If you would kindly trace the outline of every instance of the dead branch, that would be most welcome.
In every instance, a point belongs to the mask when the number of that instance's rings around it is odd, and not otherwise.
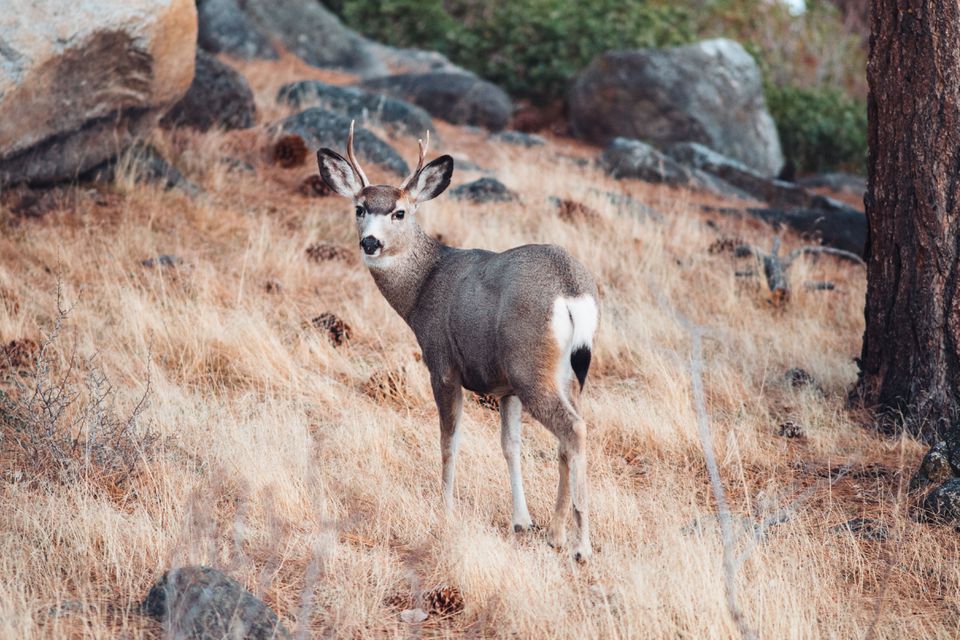
[[[775,236],[772,247],[769,253],[745,243],[735,246],[733,250],[734,256],[740,258],[753,256],[760,264],[775,305],[780,306],[789,300],[790,292],[789,281],[787,275],[789,269],[798,258],[808,255],[827,255],[864,266],[864,261],[856,254],[845,250],[824,246],[806,246],[793,250],[786,256],[780,256],[781,240],[779,236]],[[833,283],[825,282],[806,285],[808,289],[817,291],[834,289]],[[736,274],[739,278],[748,272],[737,271]]]
[[[745,640],[756,640],[757,634],[748,624],[737,600],[736,577],[737,572],[736,543],[733,527],[733,520],[719,472],[719,467],[714,450],[707,411],[703,379],[704,362],[702,345],[703,327],[694,323],[684,315],[672,307],[658,289],[653,290],[662,308],[669,312],[684,329],[689,332],[692,342],[690,361],[691,380],[698,433],[705,459],[712,493],[717,504],[723,549],[723,562],[726,603],[729,614]]]

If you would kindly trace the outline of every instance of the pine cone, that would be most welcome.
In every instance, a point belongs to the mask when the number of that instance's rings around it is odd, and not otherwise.
[[[461,612],[464,608],[464,601],[460,590],[455,587],[447,585],[439,585],[424,594],[424,598],[425,608],[432,614],[437,614],[442,616],[455,614]]]
[[[305,161],[308,153],[308,149],[304,140],[301,136],[294,134],[282,136],[277,142],[274,147],[273,154],[274,161],[284,168],[289,168],[302,165]]]
[[[745,245],[744,241],[738,237],[728,237],[724,236],[714,241],[708,248],[708,252],[715,255],[728,252],[737,255],[737,249]]]
[[[384,604],[391,609],[404,610],[411,607],[413,599],[409,594],[395,593],[385,597]]]
[[[20,369],[30,366],[34,360],[35,354],[39,349],[39,345],[33,340],[29,338],[14,340],[5,345],[0,345],[0,368]]]
[[[382,370],[374,373],[366,382],[364,388],[365,392],[371,397],[379,401],[388,400],[403,404],[407,395],[404,389],[405,371],[401,370]]]
[[[474,399],[480,406],[493,411],[499,411],[499,400],[494,396],[483,394],[474,394]]]
[[[324,312],[310,321],[310,324],[316,328],[326,332],[331,342],[336,346],[340,346],[351,339],[351,329],[344,321],[335,315],[329,312]]]
[[[308,258],[313,261],[318,262],[340,259],[348,259],[350,254],[344,247],[322,243],[315,243],[307,247],[306,252]]]
[[[590,207],[579,202],[568,199],[560,199],[557,203],[558,209],[557,213],[559,218],[569,223],[575,223],[595,220],[599,218],[600,214],[595,210]]]
[[[800,438],[804,436],[804,432],[801,425],[791,420],[787,420],[779,425],[778,435],[787,438]]]
[[[299,190],[302,195],[309,197],[325,197],[331,195],[332,191],[319,174],[313,174],[304,180],[301,184]]]

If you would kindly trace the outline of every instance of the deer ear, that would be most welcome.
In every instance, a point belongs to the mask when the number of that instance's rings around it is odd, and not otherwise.
[[[320,175],[329,187],[339,195],[349,198],[355,198],[363,188],[360,178],[347,160],[336,152],[328,148],[323,148],[317,151],[317,158]]]
[[[454,163],[452,156],[443,155],[430,162],[420,171],[407,189],[411,199],[416,205],[439,196],[449,185],[453,173]]]

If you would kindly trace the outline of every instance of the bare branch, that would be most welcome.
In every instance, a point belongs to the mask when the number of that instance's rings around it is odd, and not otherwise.
[[[785,260],[788,267],[794,260],[802,255],[826,254],[844,260],[856,263],[862,266],[866,266],[864,260],[858,255],[852,252],[825,246],[806,246],[793,250]]]
[[[698,433],[703,450],[712,492],[717,505],[723,548],[723,562],[726,603],[729,614],[745,640],[756,640],[757,633],[749,626],[738,604],[736,584],[737,561],[734,555],[736,544],[731,513],[725,494],[713,445],[706,405],[703,377],[704,364],[703,359],[702,338],[705,328],[694,323],[684,315],[672,307],[659,290],[653,289],[661,307],[671,314],[682,327],[690,334],[692,342],[690,361],[690,368],[694,407],[696,413]]]

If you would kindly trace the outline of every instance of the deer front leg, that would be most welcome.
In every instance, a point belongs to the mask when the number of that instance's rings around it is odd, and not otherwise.
[[[509,474],[513,502],[512,517],[512,524],[515,532],[529,530],[533,525],[526,503],[521,472],[521,412],[522,406],[518,397],[513,395],[501,397],[500,404],[501,426],[501,443]]]
[[[442,475],[442,491],[445,508],[449,512],[453,510],[453,494],[455,479],[455,469],[456,457],[459,444],[459,432],[462,409],[462,391],[459,381],[441,380],[434,380],[432,385],[439,416],[441,441]]]

